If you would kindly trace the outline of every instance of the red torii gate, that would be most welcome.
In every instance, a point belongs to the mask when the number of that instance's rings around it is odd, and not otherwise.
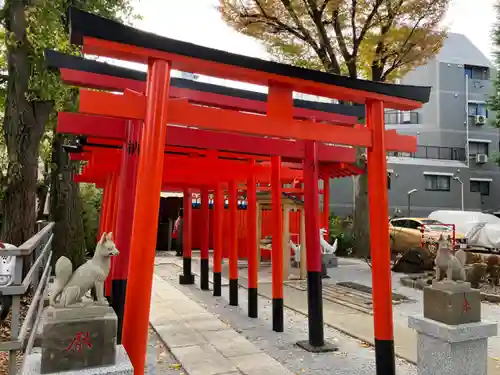
[[[230,54],[156,36],[86,13],[72,9],[70,17],[72,41],[82,45],[86,53],[148,64],[147,94],[127,90],[121,95],[81,90],[81,112],[144,121],[138,167],[132,239],[132,249],[126,300],[123,342],[138,374],[143,373],[155,246],[156,218],[162,181],[162,164],[166,135],[171,136],[164,125],[168,122],[225,132],[238,132],[246,134],[304,140],[305,157],[304,170],[308,280],[309,330],[309,342],[302,345],[312,350],[320,350],[324,348],[321,290],[321,265],[319,239],[318,196],[318,141],[364,147],[368,149],[369,188],[373,277],[373,287],[377,373],[391,375],[395,373],[394,360],[388,231],[387,192],[385,143],[392,133],[384,130],[384,103],[390,108],[409,110],[420,107],[429,97],[429,88],[388,85],[351,79]],[[185,100],[168,99],[171,68],[270,86],[265,116],[238,112],[233,110],[198,106]],[[294,119],[292,94],[293,90],[313,94],[366,104],[366,127],[349,127]],[[272,158],[273,205],[275,216],[275,231],[273,237],[273,247],[280,248],[282,219],[278,212],[281,205],[280,156],[275,154]],[[282,284],[273,282],[273,329],[283,331],[283,313]],[[230,267],[230,304],[237,303],[237,268],[235,276],[233,263]],[[400,144],[406,142],[407,151],[415,151],[415,138],[399,136]],[[274,264],[282,265],[282,252],[273,252],[273,275],[281,272]],[[218,185],[216,192],[216,205],[220,205],[222,194]],[[185,273],[181,281],[192,282],[192,274]],[[230,187],[231,199],[235,196],[236,189],[233,181]],[[255,184],[250,177],[249,190],[254,190]],[[185,213],[187,217],[191,208],[190,204]]]

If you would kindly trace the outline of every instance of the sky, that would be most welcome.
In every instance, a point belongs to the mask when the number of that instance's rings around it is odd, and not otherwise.
[[[217,0],[136,0],[136,10],[143,16],[143,20],[136,23],[136,27],[161,35],[231,52],[257,57],[266,57],[266,53],[263,47],[255,40],[240,34],[225,25],[216,9]],[[452,0],[451,5],[444,22],[450,31],[464,34],[484,53],[491,58],[490,32],[495,20],[495,13],[493,8],[494,0]]]

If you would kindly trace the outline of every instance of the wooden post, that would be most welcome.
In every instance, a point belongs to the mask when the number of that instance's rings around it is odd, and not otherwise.
[[[108,211],[106,217],[105,232],[114,232],[116,224],[116,217],[119,198],[118,200],[118,178],[117,173],[112,173],[110,186],[111,192],[107,205]],[[105,281],[105,296],[111,298],[111,292],[113,273],[114,259],[111,259],[110,270],[109,274]]]
[[[248,205],[247,210],[248,234],[248,312],[248,316],[254,318],[258,317],[258,261],[257,220],[258,222],[256,195],[256,180],[254,172],[252,170],[247,182],[247,201]]]
[[[323,179],[323,227],[328,231],[325,235],[326,239],[328,238],[329,226],[329,220],[330,212],[329,208],[330,196],[330,178],[326,173]]]
[[[182,234],[183,248],[183,274],[179,276],[179,283],[182,285],[191,285],[195,283],[195,278],[192,272],[192,200],[192,190],[186,187],[183,194],[183,230]]]
[[[209,238],[210,234],[209,221],[209,193],[207,188],[201,188],[201,206],[202,222],[201,233],[200,266],[200,286],[201,290],[209,290]]]
[[[289,243],[290,239],[290,206],[286,204],[283,207],[283,266],[283,270],[284,280],[288,280],[290,271],[290,247]]]
[[[307,276],[307,263],[306,258],[307,260],[306,251],[307,253],[306,241],[305,218],[305,210],[302,208],[300,212],[300,246],[301,244],[300,251],[300,279],[305,280]]]
[[[390,252],[388,214],[387,168],[386,161],[384,111],[384,104],[380,101],[368,101],[366,105],[366,120],[367,126],[372,132],[372,147],[368,148],[367,155],[368,190],[370,221],[370,241],[372,268],[373,300],[376,371],[376,375],[395,375],[395,359],[393,333],[392,298]]]
[[[304,173],[304,201],[305,217],[307,252],[307,278],[309,337],[309,347],[316,348],[324,346],[323,313],[322,288],[322,258],[319,234],[320,221],[318,213],[319,204],[318,173],[318,160],[317,143],[314,141],[305,141],[305,148]]]
[[[281,156],[271,156],[271,176],[272,198],[273,229],[272,236],[272,249],[271,253],[272,261],[272,294],[273,316],[273,330],[277,332],[284,332],[284,326],[283,290],[283,222],[282,199],[281,172]]]
[[[170,79],[170,64],[163,60],[151,60],[148,67],[147,88],[147,107],[145,120],[141,138],[141,149],[147,152],[140,152],[136,186],[136,199],[132,232],[129,274],[126,296],[125,312],[123,330],[123,343],[134,367],[134,375],[144,375],[148,335],[150,306],[155,254],[162,179],[165,142]]]
[[[214,234],[213,279],[213,296],[221,296],[221,282],[222,260],[222,234],[223,224],[224,202],[224,191],[221,184],[219,183],[216,188],[214,202]]]
[[[257,229],[257,236],[256,234],[257,240],[257,260],[258,258],[257,272],[261,271],[260,270],[261,262],[262,259],[261,254],[261,248],[260,241],[262,237],[262,208],[260,204],[261,203],[257,203],[257,223],[256,221]]]
[[[119,191],[118,210],[116,222],[116,228],[115,239],[116,245],[120,252],[119,256],[114,259],[112,284],[111,291],[111,297],[112,305],[118,319],[117,343],[121,344],[122,331],[128,274],[130,254],[130,245],[132,233],[133,222],[133,218],[135,203],[136,182],[138,169],[138,149],[124,147],[122,154]],[[139,140],[142,121],[135,121],[129,121],[127,125],[127,140],[126,144],[136,144]]]
[[[230,225],[230,231],[229,235],[230,237],[229,260],[229,302],[231,306],[238,306],[238,260],[237,215],[237,204],[238,196],[237,187],[235,181],[229,181],[229,195]]]

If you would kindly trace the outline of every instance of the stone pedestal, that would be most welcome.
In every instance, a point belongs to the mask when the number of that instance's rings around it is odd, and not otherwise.
[[[325,264],[327,268],[334,268],[338,266],[338,259],[336,255],[334,254],[323,254],[322,256],[322,260],[324,264]]]
[[[73,370],[56,373],[53,374],[68,375],[133,375],[134,371],[133,366],[123,346],[120,345],[116,347],[116,363],[111,366],[104,366],[78,370]],[[25,360],[24,366],[19,374],[23,375],[37,375],[41,374],[41,366],[42,356],[39,348],[35,348],[31,354],[29,354]]]
[[[469,323],[480,322],[481,318],[481,299],[480,292],[471,288],[468,282],[445,281],[433,282],[432,286],[424,288],[423,296],[424,310],[424,317],[433,320],[446,324],[453,325]]]
[[[415,329],[417,333],[417,366],[419,375],[487,375],[487,338],[497,334],[497,323],[481,322],[481,301],[480,294],[477,290],[473,290],[468,282],[445,281],[433,282],[432,286],[424,288],[424,317],[409,317],[409,327]]]
[[[417,366],[419,375],[487,375],[487,338],[497,335],[497,323],[482,322],[454,325],[448,325],[425,318],[415,317],[409,317],[409,327],[417,330]]]
[[[75,371],[94,367],[111,366],[116,363],[116,347],[117,317],[112,308],[108,306],[91,305],[84,307],[57,308],[49,307],[45,309],[43,318],[44,324],[42,332],[41,359],[40,370],[42,374],[53,373],[65,371]]]

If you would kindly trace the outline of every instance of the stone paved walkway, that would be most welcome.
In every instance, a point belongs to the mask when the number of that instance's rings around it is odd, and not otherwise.
[[[279,362],[294,374],[322,375],[334,372],[337,375],[371,375],[375,373],[374,349],[364,342],[345,335],[325,325],[325,338],[339,346],[339,351],[332,353],[315,354],[304,351],[295,345],[297,341],[308,339],[308,325],[307,316],[285,308],[285,333],[274,333],[271,328],[272,314],[272,305],[269,299],[259,296],[259,319],[252,319],[247,317],[247,296],[246,289],[240,287],[239,300],[239,307],[228,306],[229,292],[227,287],[222,288],[222,297],[213,297],[211,292],[201,291],[198,285],[188,286],[178,286],[178,274],[182,271],[176,264],[176,258],[167,258],[157,258],[155,273],[170,283],[199,304],[208,311],[230,326],[256,346]],[[397,358],[396,366],[398,374],[416,375],[416,366]],[[223,279],[223,285],[227,282]]]
[[[349,308],[329,301],[324,300],[324,318],[325,324],[351,336],[373,345],[374,336],[373,329],[373,316]],[[414,310],[417,315],[421,303],[418,298],[413,304],[402,304],[396,307],[394,313],[395,320],[394,329],[395,348],[397,356],[413,363],[416,363],[416,333],[407,326],[407,320],[408,312]],[[371,279],[368,266],[359,261],[349,259],[344,266],[341,259],[340,268],[329,270],[329,274],[332,278],[331,282],[342,281],[351,281],[366,285],[371,287]],[[284,302],[286,307],[302,314],[307,315],[307,296],[306,292],[284,285]],[[491,353],[491,341],[496,342],[496,337],[490,340],[490,356],[488,360],[488,375],[500,375],[500,359]],[[406,287],[401,287],[398,283],[398,276],[393,274],[393,290],[413,298],[420,292],[415,290],[408,291]],[[265,280],[259,286],[259,295],[268,298],[272,297],[271,283],[267,279],[265,275],[258,280]],[[244,287],[247,283],[246,277],[246,270],[240,269],[240,286]],[[193,258],[193,269],[198,270],[198,261]],[[358,277],[359,270],[364,270],[360,281]],[[174,262],[181,265],[181,260],[175,258]],[[492,320],[492,315],[488,314],[487,319]],[[227,272],[226,265],[223,269],[223,273]]]
[[[189,375],[234,375],[238,374],[253,375],[289,375],[293,374],[271,357],[266,354],[229,326],[207,311],[202,307],[168,282],[154,275],[150,320],[151,324],[162,340]]]

